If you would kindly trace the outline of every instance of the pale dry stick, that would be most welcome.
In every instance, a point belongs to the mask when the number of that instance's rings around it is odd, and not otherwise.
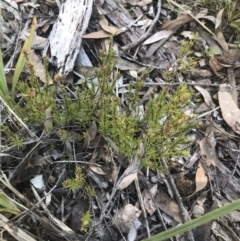
[[[172,0],[168,0],[168,2],[172,3],[172,4],[180,9],[190,16],[197,22],[208,32],[215,37],[216,37],[214,33],[203,24],[192,14],[188,12],[180,5]]]
[[[219,109],[220,109],[220,106],[219,106],[215,108],[200,115],[195,119],[200,119],[204,117],[205,116],[206,116]]]
[[[136,18],[138,19],[132,20],[134,21],[125,27],[130,28],[133,26],[131,25],[133,25],[139,21],[139,20],[145,15],[141,14]],[[125,9],[124,8],[124,10],[125,10]]]
[[[145,82],[143,86],[149,87],[154,86],[178,86],[182,84],[185,84],[189,86],[195,86],[195,85],[199,86],[214,87],[218,87],[221,85],[217,84],[212,84],[196,83],[189,83],[185,82],[179,83],[152,83],[154,82],[149,83]],[[122,84],[124,85],[120,85],[119,88],[128,87],[130,84]],[[131,84],[135,84],[134,82],[132,83]]]
[[[157,5],[157,13],[154,19],[151,24],[151,25],[145,33],[134,43],[129,44],[121,48],[124,50],[132,49],[133,48],[139,45],[140,44],[150,36],[154,27],[159,19],[161,10],[161,0],[158,0]]]
[[[112,219],[117,228],[121,235],[123,240],[126,241],[127,241],[124,236],[119,226],[115,221],[116,220]]]
[[[119,189],[120,184],[125,177],[135,172],[137,172],[140,166],[139,156],[142,156],[144,151],[144,148],[142,143],[140,143],[138,150],[137,150],[133,159],[131,163],[119,179],[118,181],[116,178],[112,192],[109,199],[107,203],[103,208],[100,216],[99,221],[95,226],[99,225],[102,221],[109,206],[118,189]],[[119,167],[117,175],[118,177],[119,172],[121,167]],[[110,142],[112,147],[112,145],[113,143]],[[115,147],[114,149],[116,150]]]
[[[26,197],[19,192],[12,186],[7,177],[3,172],[4,171],[1,171],[0,182],[10,190],[23,202],[28,206],[33,206],[33,203],[29,201]]]
[[[140,163],[138,162],[137,158],[134,158],[134,159],[130,165],[125,171],[119,179],[118,182],[116,178],[116,181],[115,181],[111,195],[107,203],[103,208],[100,216],[99,221],[95,226],[99,225],[102,221],[108,208],[112,201],[112,200],[116,193],[119,187],[119,186],[123,179],[124,178],[132,173],[137,171],[139,167]],[[118,175],[119,173],[121,167],[119,167],[118,171]]]
[[[240,153],[238,153],[237,158],[237,160],[235,164],[234,169],[231,175],[233,177],[236,171],[237,165],[238,167],[240,157]],[[239,147],[240,149],[240,145],[239,143]]]
[[[71,160],[63,160],[61,161],[54,161],[54,163],[80,163],[88,165],[92,165],[100,167],[102,167],[102,165],[95,163],[91,163],[83,161]],[[53,164],[52,161],[51,164]]]
[[[137,192],[138,197],[140,204],[143,214],[145,221],[146,228],[148,236],[149,237],[151,237],[150,230],[149,231],[149,226],[147,218],[146,210],[144,206],[142,195],[140,190],[138,178],[137,178],[135,180],[134,179],[135,185]]]
[[[11,223],[11,220],[7,219],[6,217],[1,214],[0,215],[0,225],[1,229],[2,229],[6,230],[9,234],[17,240],[20,241],[38,241],[32,237],[22,230],[22,229]]]
[[[113,189],[109,199],[106,205],[104,206],[103,207],[99,220],[95,225],[96,226],[98,226],[103,220],[106,212],[110,204],[118,189],[120,183],[125,176],[123,172],[123,175],[119,178],[118,182],[116,178]],[[118,175],[121,168],[120,166],[117,172],[118,172]]]
[[[85,237],[78,235],[79,238],[77,238],[76,234],[69,228],[59,220],[54,217],[55,216],[49,215],[48,214],[48,218],[46,218],[42,216],[40,217],[37,213],[31,212],[31,216],[37,220],[40,223],[48,230],[52,228],[53,228],[54,231],[59,232],[57,233],[62,239],[60,240],[85,240]],[[0,181],[12,191],[22,202],[26,203],[27,206],[31,207],[35,204],[32,203],[24,196],[15,189],[8,180],[5,174],[2,171],[2,176],[0,177]],[[49,221],[49,219],[53,221],[54,224],[61,228],[61,230],[57,230],[55,226],[52,225]],[[22,209],[28,211],[26,212],[31,211],[26,208],[27,207],[21,206]],[[96,239],[88,239],[91,241],[96,241]],[[42,203],[41,199],[38,203]],[[11,219],[11,223],[13,220],[15,219]],[[47,192],[46,197],[48,194]]]
[[[163,219],[160,209],[159,208],[157,209],[158,215],[159,217],[163,226],[165,231],[167,230],[167,228]],[[174,241],[172,240],[174,239],[170,238],[171,241]],[[156,202],[155,201],[155,203],[156,203]]]
[[[52,215],[48,208],[47,207],[44,202],[41,201],[41,198],[33,186],[32,184],[31,187],[31,188],[35,197],[38,201],[45,212],[50,220],[57,226],[62,230],[68,232],[73,232],[73,230],[71,229],[61,221]]]
[[[53,190],[57,188],[58,185],[61,180],[62,177],[65,172],[65,169],[63,169],[61,174],[60,175],[58,180],[55,184],[50,190],[47,194],[43,195],[45,196],[43,197],[35,204],[29,209],[21,213],[21,217],[16,221],[19,222],[21,220],[27,215],[31,212],[32,213],[34,212],[32,212],[37,206],[38,208],[38,206],[47,196],[51,194]],[[14,217],[13,219],[15,219]]]
[[[166,159],[162,159],[163,166],[166,170],[166,175],[170,183],[172,191],[173,191],[174,195],[179,207],[181,216],[182,218],[183,223],[185,223],[189,221],[187,217],[186,216],[186,212],[182,202],[182,199],[173,179],[169,171],[168,166],[165,160]],[[193,241],[195,240],[192,231],[188,231],[186,234],[187,237],[189,241]]]

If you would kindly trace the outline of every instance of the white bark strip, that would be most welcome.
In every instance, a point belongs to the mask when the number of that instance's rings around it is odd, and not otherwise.
[[[66,0],[61,6],[58,19],[54,25],[49,37],[48,42],[44,50],[43,54],[49,55],[49,61],[58,67],[61,75],[65,76],[72,71],[78,53],[82,42],[82,36],[85,32],[88,26],[92,11],[93,0]]]

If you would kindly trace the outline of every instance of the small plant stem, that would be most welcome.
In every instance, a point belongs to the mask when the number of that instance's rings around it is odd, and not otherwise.
[[[137,192],[138,197],[140,204],[143,214],[145,222],[147,232],[148,236],[148,237],[152,237],[151,236],[148,223],[147,217],[146,210],[144,206],[143,200],[140,189],[139,184],[139,182],[137,178],[135,180],[134,179],[135,185]]]
[[[124,50],[132,49],[133,48],[137,46],[150,36],[150,34],[151,34],[154,27],[159,19],[161,10],[161,4],[162,0],[158,0],[157,5],[157,13],[154,19],[151,24],[151,25],[145,33],[135,42],[127,45],[122,48]]]
[[[161,211],[159,208],[157,209],[158,215],[165,230],[166,232],[167,228],[166,225],[161,213]],[[174,239],[170,238],[171,241],[174,241],[172,240]]]
[[[110,204],[118,189],[118,187],[120,183],[125,176],[124,172],[123,175],[119,178],[118,182],[117,179],[116,179],[111,195],[107,203],[102,209],[100,217],[98,223],[95,224],[95,226],[98,226],[103,220],[106,212]],[[118,173],[119,175],[120,168],[119,166]]]
[[[186,216],[186,211],[183,205],[181,196],[180,195],[173,179],[169,171],[167,163],[164,158],[163,160],[162,158],[162,162],[164,167],[166,171],[166,175],[168,179],[173,193],[175,197],[179,207],[181,216],[182,218],[183,223],[185,223],[189,221]],[[193,234],[193,233],[191,230],[186,233],[186,240],[193,241],[195,240]]]

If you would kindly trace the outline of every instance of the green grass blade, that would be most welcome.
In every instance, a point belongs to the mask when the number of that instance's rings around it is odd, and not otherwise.
[[[2,56],[2,52],[0,48],[0,94],[2,98],[7,101],[8,91],[7,83],[5,75],[3,61]]]
[[[25,41],[24,45],[17,62],[13,78],[12,85],[12,97],[14,97],[14,96],[16,85],[19,79],[21,73],[22,73],[24,66],[26,62],[26,55],[29,55],[33,39],[36,26],[36,18],[34,15],[33,19],[29,36],[27,40]]]
[[[1,46],[0,47],[0,94],[3,99],[7,102],[8,95],[8,91],[7,82],[6,80],[4,68],[2,55]],[[2,29],[2,23],[0,19],[0,29]],[[0,17],[1,15],[1,7],[0,9]]]
[[[2,192],[0,190],[0,212],[7,212],[15,214],[18,214],[20,211],[12,200],[6,195]]]
[[[144,239],[144,241],[163,241],[167,239],[191,230],[202,225],[207,223],[213,220],[225,215],[238,209],[240,209],[240,199],[239,199],[235,201],[222,207],[208,213],[202,216],[188,222],[176,227],[153,236],[147,239]]]

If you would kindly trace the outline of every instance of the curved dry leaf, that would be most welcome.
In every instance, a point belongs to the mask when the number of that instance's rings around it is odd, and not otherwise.
[[[221,9],[218,13],[217,15],[215,27],[215,35],[214,37],[215,39],[219,44],[225,52],[228,52],[228,46],[227,42],[226,42],[223,34],[221,28],[222,18],[224,10],[225,9]]]
[[[225,9],[226,8],[224,8],[220,10],[217,15],[216,19],[215,30],[219,28],[222,22],[222,16]]]
[[[195,33],[191,31],[184,31],[179,34],[181,35],[185,38],[191,39],[190,40],[195,38]]]
[[[192,19],[192,17],[190,15],[186,14],[182,15],[180,15],[177,19],[170,21],[171,20],[164,22],[164,23],[161,28],[161,30],[172,30],[174,32],[179,28],[186,23],[190,22]]]
[[[221,78],[223,78],[223,77],[222,75],[218,73],[218,71],[224,68],[224,67],[220,65],[216,59],[212,56],[209,60],[209,64],[215,75],[216,75]]]
[[[149,190],[153,197],[157,194],[158,186],[158,184],[156,184]]]
[[[151,216],[152,214],[153,216],[153,214],[157,209],[158,208],[153,198],[153,196],[149,190],[145,189],[142,193],[143,203],[145,208]]]
[[[161,191],[161,192],[156,195],[155,198],[156,203],[159,208],[165,213],[176,221],[180,223],[182,223],[182,220],[179,207],[177,203],[172,199],[162,190]]]
[[[205,17],[208,12],[208,9],[204,8],[206,9],[203,9],[199,12],[197,13],[195,17],[199,19],[204,17],[204,15]]]
[[[196,183],[196,188],[195,193],[205,188],[208,182],[208,178],[206,174],[205,170],[200,162],[198,164],[198,168],[197,170],[195,179]]]
[[[136,70],[130,70],[129,72],[132,77],[136,79],[137,77],[138,79],[138,74]]]
[[[137,177],[137,172],[133,172],[135,173],[132,173],[123,178],[119,185],[118,189],[122,190],[123,189],[127,188]]]
[[[141,210],[131,204],[127,204],[127,205],[120,209],[114,214],[113,219],[113,224],[124,233],[128,233],[131,228],[132,227],[133,227],[136,221],[140,215],[141,214]]]
[[[90,169],[94,172],[100,175],[106,175],[106,174],[100,167],[96,166],[90,166]]]
[[[88,129],[85,137],[84,140],[83,148],[85,148],[89,147],[89,143],[95,139],[97,132],[97,126],[95,122],[92,122],[92,123]]]
[[[45,70],[43,64],[40,60],[40,58],[36,55],[34,51],[30,50],[29,56],[30,60],[34,67],[35,75],[44,83],[46,83],[45,72]],[[49,84],[53,84],[53,81],[49,75],[48,85]]]
[[[104,38],[108,38],[112,35],[111,34],[106,32],[107,31],[101,30],[100,31],[89,33],[91,34],[86,34],[82,36],[82,38],[89,39],[97,39]]]
[[[173,35],[173,31],[171,30],[163,30],[161,31],[160,31],[154,34],[146,40],[143,44],[145,45],[153,43],[165,38],[168,38],[172,33]]]
[[[240,134],[240,111],[238,107],[234,101],[230,93],[231,92],[224,91],[223,88],[227,85],[221,85],[218,94],[219,103],[222,113],[223,117],[226,122],[236,133]]]
[[[206,130],[206,134],[205,132],[206,137],[199,141],[200,150],[200,154],[201,158],[205,160],[205,161],[208,166],[212,165],[216,167],[219,162],[216,152],[215,148],[216,144],[216,140],[214,135],[214,131],[213,130],[212,125],[209,125]]]
[[[96,122],[93,121],[89,128],[88,129],[88,134],[90,138],[90,142],[91,141],[96,137],[97,131],[97,127]]]
[[[215,33],[215,34],[214,38],[226,53],[227,53],[229,48],[228,49],[228,45],[227,42],[226,42],[223,34],[220,28],[218,28]]]
[[[100,25],[103,29],[104,30],[109,33],[110,33],[114,36],[115,36],[121,33],[122,31],[122,30],[115,27],[111,26],[108,25],[108,22],[104,15],[102,15],[101,14],[99,23]]]
[[[215,105],[212,100],[211,96],[208,91],[203,88],[200,86],[194,86],[201,94],[204,98],[205,103],[207,104],[209,108],[213,109],[215,106]]]
[[[201,19],[205,19],[209,20],[214,24],[216,24],[216,18],[213,16],[209,15],[207,16],[201,17]]]

